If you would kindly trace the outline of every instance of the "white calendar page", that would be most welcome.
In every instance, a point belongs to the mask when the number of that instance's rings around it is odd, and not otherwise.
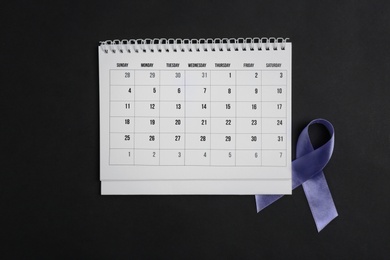
[[[168,52],[106,53],[99,46],[100,106],[100,178],[102,182],[102,194],[291,194],[291,43],[287,43],[284,50],[234,51]]]

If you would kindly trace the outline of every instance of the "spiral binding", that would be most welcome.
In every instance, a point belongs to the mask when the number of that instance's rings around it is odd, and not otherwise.
[[[158,38],[152,39],[109,40],[100,42],[100,48],[106,53],[128,53],[151,52],[187,52],[185,51],[194,52],[236,51],[275,50],[285,50],[286,43],[289,38],[276,38],[272,37],[268,38],[234,38],[226,39],[228,38],[219,39],[221,38],[211,39],[167,39],[163,38],[159,39]]]

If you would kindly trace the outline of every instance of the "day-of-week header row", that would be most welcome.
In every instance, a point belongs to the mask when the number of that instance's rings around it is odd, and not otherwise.
[[[187,63],[188,67],[191,68],[203,68],[207,67],[207,63]],[[213,63],[215,68],[229,68],[231,65],[231,63]],[[180,63],[166,63],[166,67],[169,68],[176,68],[180,67]],[[266,67],[282,67],[282,63],[266,63]],[[141,67],[152,68],[154,65],[154,63],[140,63]],[[256,63],[244,63],[243,62],[242,67],[254,67]],[[117,67],[128,67],[128,63],[117,63]]]

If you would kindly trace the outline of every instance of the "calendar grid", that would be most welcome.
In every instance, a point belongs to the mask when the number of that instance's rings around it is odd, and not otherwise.
[[[133,119],[134,131],[135,132],[136,128],[135,130],[135,126],[134,122],[135,124],[136,107],[135,102],[137,99],[137,93],[135,85],[136,80],[136,76],[133,70],[134,86],[134,92],[133,90],[134,96],[134,110]],[[136,155],[137,157],[135,150],[135,148],[134,148],[133,157],[133,163],[131,164],[135,165],[136,159]],[[135,133],[134,133],[133,138],[133,147],[136,147],[135,146]]]
[[[211,97],[212,91],[213,91],[211,86],[212,78],[211,71],[208,71],[210,79],[209,88],[210,92],[209,90],[210,105],[209,108],[210,110],[209,115],[210,115],[209,119],[210,127],[210,139],[209,137],[210,143],[210,150],[208,158],[209,158],[209,165],[211,165],[212,154],[211,149],[212,151],[211,141],[212,127],[213,127],[212,123],[212,119],[211,115],[212,115]]]
[[[187,91],[186,84],[186,71],[183,72],[184,78],[183,90],[184,94],[184,115],[186,115],[186,111],[187,107],[186,98]],[[187,158],[186,157],[186,139],[184,136],[183,140],[184,144],[184,149],[183,153],[184,165],[186,165],[185,163]],[[187,133],[186,126],[186,117],[184,117],[184,124],[183,129],[184,127],[184,133]]]
[[[158,157],[159,161],[159,165],[161,165],[161,108],[161,80],[160,71],[158,72],[159,78],[158,76],[159,82],[158,88],[159,102],[159,124],[158,122],[159,128],[159,136],[158,141],[159,139]]]
[[[286,71],[282,70],[275,71],[269,70],[164,70],[142,69],[144,70],[110,70],[109,81],[109,161],[110,165],[185,165],[222,166],[266,166],[278,156],[278,150],[284,163],[275,167],[286,166],[286,159],[282,157],[286,148],[287,135],[286,128],[286,84],[271,84],[263,79],[280,73],[280,79]],[[117,71],[129,73],[130,80],[125,84],[117,84],[121,80],[113,79],[112,71]],[[260,81],[256,84],[251,84],[247,78],[250,73],[260,74]],[[176,72],[182,75],[177,81],[167,84],[167,76],[173,76]],[[181,121],[179,126],[170,128],[166,125],[170,119]],[[224,84],[216,83],[221,77],[230,73]],[[206,160],[196,162],[192,160],[194,156],[205,156]],[[191,81],[204,72],[208,79]],[[256,161],[254,165],[244,165],[253,156]],[[205,122],[205,127],[193,125],[196,120]],[[177,98],[168,95],[172,90],[178,90]],[[246,122],[252,122],[251,128],[244,129]],[[147,154],[155,158],[145,162]],[[229,121],[234,127],[230,128],[224,121]],[[221,155],[227,157],[224,165]],[[149,82],[142,78],[150,75]],[[208,91],[208,95],[201,94],[203,90]],[[248,129],[259,129],[258,131],[248,131]],[[177,109],[169,112],[170,107]],[[177,158],[172,164],[175,153]],[[229,80],[234,74],[234,81]],[[245,95],[251,100],[244,100]],[[127,94],[125,86],[130,89]],[[207,145],[203,147],[202,140]],[[165,161],[169,156],[171,161]],[[197,155],[196,151],[203,151]],[[229,95],[234,91],[234,96]],[[168,145],[172,138],[172,144]]]
[[[135,135],[134,133],[136,129],[135,128],[135,112],[136,106],[134,105],[134,109],[133,125],[132,129],[133,135],[132,141],[133,145],[132,153],[133,163],[135,162],[135,157],[136,155],[134,147],[135,147]],[[132,90],[134,94],[133,101],[133,103],[135,104],[136,91],[135,87],[132,88],[134,89]],[[135,74],[133,73],[134,74],[133,81],[133,86],[136,86],[135,85]]]
[[[260,144],[261,148],[259,153],[260,153],[259,157],[261,158],[260,164],[263,165],[263,148],[263,144],[262,146],[264,132],[263,127],[263,117],[264,119],[263,110],[263,106],[261,106],[261,112],[260,110],[261,118],[261,137]],[[262,99],[263,93],[263,71],[260,71],[260,78],[259,91],[261,94],[259,99],[260,99],[261,104],[263,104],[263,97]]]
[[[237,100],[237,71],[235,71],[235,100]],[[235,106],[235,133],[237,136],[237,106]],[[235,167],[237,164],[237,155],[235,151],[234,163]],[[237,138],[235,138],[235,143],[234,145],[236,151],[237,149],[236,150],[237,147]]]
[[[112,86],[110,85],[108,93],[109,100],[109,104],[108,108],[109,112],[108,116],[109,126],[108,124],[109,132],[109,137],[108,135],[109,144],[111,144],[111,99],[112,101],[111,94],[111,90]],[[108,162],[111,163],[111,152],[109,152],[108,155]],[[110,84],[111,82],[111,70],[109,70],[109,74],[108,76]],[[110,145],[109,146],[110,148]]]

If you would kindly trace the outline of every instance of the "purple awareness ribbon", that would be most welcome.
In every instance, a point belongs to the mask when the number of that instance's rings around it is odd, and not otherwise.
[[[292,188],[294,189],[299,186],[302,185],[318,231],[319,232],[336,217],[338,216],[338,214],[323,172],[324,168],[330,159],[333,152],[334,144],[334,129],[331,123],[324,119],[315,119],[308,124],[303,130],[298,138],[296,154],[296,158],[292,163]],[[308,134],[309,126],[315,124],[320,124],[326,127],[332,137],[325,144],[318,148],[314,149]],[[283,196],[284,195],[255,195],[257,210],[259,212]]]

